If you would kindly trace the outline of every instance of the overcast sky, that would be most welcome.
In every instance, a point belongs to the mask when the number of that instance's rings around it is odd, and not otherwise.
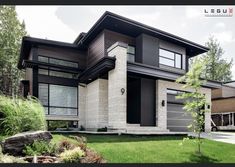
[[[91,27],[105,11],[109,11],[157,28],[190,40],[198,43],[204,45],[209,36],[213,35],[217,38],[225,52],[223,57],[228,60],[234,57],[233,78],[235,81],[235,10],[235,6],[213,6],[216,8],[233,8],[233,17],[204,17],[204,9],[210,10],[212,8],[208,6],[17,6],[16,9],[18,16],[21,21],[24,20],[26,25],[26,29],[30,36],[35,37],[66,42],[73,42],[80,32],[87,32]]]

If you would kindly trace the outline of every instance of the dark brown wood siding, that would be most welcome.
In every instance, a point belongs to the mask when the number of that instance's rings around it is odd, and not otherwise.
[[[102,32],[89,44],[88,48],[87,65],[87,67],[89,67],[93,65],[99,60],[103,57],[104,57],[104,33]]]
[[[59,48],[55,47],[51,47],[39,46],[38,51],[38,55],[40,55],[55,58],[69,61],[78,62],[80,68],[86,68],[86,52],[77,50],[67,49]]]
[[[122,34],[108,30],[104,30],[105,40],[105,56],[107,56],[107,49],[111,46],[118,41],[123,42],[130,45],[134,45],[135,47],[135,38]]]

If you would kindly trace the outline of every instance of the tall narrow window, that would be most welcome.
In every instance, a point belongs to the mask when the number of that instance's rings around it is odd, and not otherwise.
[[[135,62],[135,47],[133,46],[128,45],[127,52],[127,61],[134,62]]]

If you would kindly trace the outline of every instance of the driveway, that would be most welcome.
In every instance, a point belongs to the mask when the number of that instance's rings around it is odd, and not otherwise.
[[[228,143],[233,144],[235,144],[235,132],[212,132],[210,133],[202,133],[201,137],[204,138],[217,141]],[[189,136],[195,136],[195,134],[191,133],[189,133]]]

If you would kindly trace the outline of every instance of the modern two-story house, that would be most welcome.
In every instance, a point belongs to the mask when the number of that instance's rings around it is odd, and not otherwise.
[[[191,121],[192,117],[183,110],[183,101],[174,97],[183,91],[193,91],[190,89],[183,89],[181,84],[174,83],[176,79],[185,74],[188,70],[188,59],[208,51],[208,48],[190,41],[157,29],[106,11],[87,33],[81,33],[73,43],[67,43],[29,37],[23,37],[18,68],[26,70],[25,80],[22,81],[22,93],[26,96],[29,94],[39,98],[45,109],[45,112],[49,125],[56,121],[69,121],[71,127],[83,127],[87,130],[95,130],[106,127],[110,131],[156,131],[160,132],[177,131],[187,131],[187,126]],[[211,89],[220,88],[220,83],[212,81],[207,81],[201,89],[210,105],[206,106],[209,110],[211,107]],[[211,127],[210,118],[210,113],[205,113],[205,130],[209,132]]]

